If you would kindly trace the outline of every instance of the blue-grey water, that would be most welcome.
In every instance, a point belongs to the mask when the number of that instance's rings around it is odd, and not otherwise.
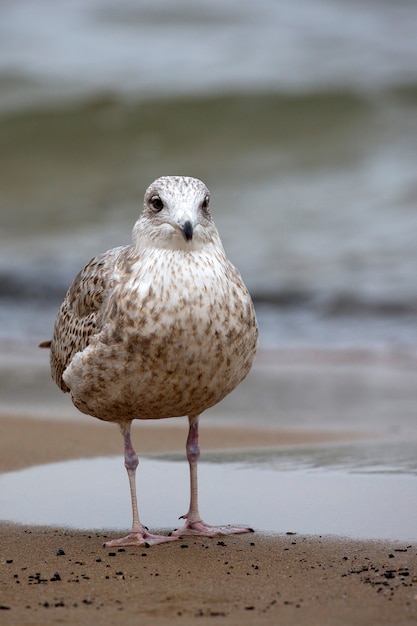
[[[263,343],[362,343],[415,350],[417,343],[416,247],[417,219],[417,73],[416,4],[407,0],[337,1],[305,0],[295,3],[263,0],[257,3],[209,0],[198,2],[84,0],[66,3],[17,1],[0,3],[0,336],[37,337],[47,334],[59,300],[76,271],[97,252],[128,241],[147,185],[162,173],[184,173],[203,178],[213,193],[213,212],[228,253],[240,269],[259,305]]]
[[[230,259],[238,266],[255,300],[260,326],[260,357],[249,380],[212,412],[212,418],[293,428],[351,431],[394,437],[391,448],[378,448],[378,460],[389,469],[393,453],[402,472],[417,450],[417,244],[417,3],[410,0],[317,0],[244,2],[235,0],[178,1],[162,0],[83,0],[67,2],[16,0],[0,3],[0,410],[76,418],[68,397],[59,393],[49,378],[46,351],[36,350],[37,342],[50,338],[55,312],[74,274],[97,252],[128,242],[147,184],[162,174],[187,174],[202,178],[211,189],[213,214]]]
[[[417,537],[417,511],[415,505],[415,477],[402,474],[355,474],[333,470],[310,471],[296,464],[290,471],[277,460],[276,464],[245,461],[201,464],[199,469],[201,513],[208,523],[249,525],[259,532],[278,533],[291,532],[312,535],[334,535],[361,539],[415,541]],[[115,457],[72,461],[40,466],[0,476],[0,514],[3,519],[26,525],[48,525],[56,527],[114,529],[125,532],[130,528],[131,516],[127,479],[122,460]],[[144,458],[139,466],[138,487],[140,514],[144,523],[152,529],[160,528],[173,529],[178,527],[178,517],[188,506],[188,468],[186,462]]]

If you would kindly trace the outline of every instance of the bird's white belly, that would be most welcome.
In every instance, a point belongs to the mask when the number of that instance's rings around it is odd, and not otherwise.
[[[144,279],[135,276],[124,289],[114,293],[108,304],[108,319],[102,331],[84,351],[76,354],[63,376],[70,389],[74,404],[82,411],[105,420],[150,419],[198,414],[217,403],[235,388],[248,373],[254,357],[257,341],[256,321],[251,300],[242,284],[228,275],[226,266],[221,273],[202,263],[194,263],[188,267],[182,264],[175,267],[161,261],[145,266]]]

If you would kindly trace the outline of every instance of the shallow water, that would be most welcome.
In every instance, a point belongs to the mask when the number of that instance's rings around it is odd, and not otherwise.
[[[94,254],[129,241],[131,228],[138,215],[146,185],[161,174],[180,173],[202,177],[212,191],[212,210],[227,252],[241,272],[257,302],[265,301],[276,308],[262,326],[265,342],[339,343],[410,347],[417,352],[415,276],[416,188],[416,69],[417,41],[412,25],[416,23],[417,5],[413,2],[301,0],[297,3],[220,1],[137,1],[86,0],[59,5],[51,0],[19,1],[0,4],[0,132],[3,150],[0,156],[0,336],[29,337],[43,328],[49,332],[61,298],[76,273]],[[347,332],[333,331],[340,321]]]
[[[294,532],[304,534],[334,535],[362,539],[417,540],[417,510],[415,504],[417,492],[417,477],[409,473],[357,473],[330,467],[296,469],[296,452],[291,466],[283,466],[277,459],[271,464],[271,454],[260,461],[256,459],[217,463],[202,462],[199,469],[201,513],[207,522],[249,525],[257,531],[272,533]],[[45,525],[83,529],[108,529],[124,531],[128,529],[131,519],[128,483],[122,458],[111,457],[58,463],[30,468],[0,476],[1,519],[26,525]],[[176,528],[178,517],[188,508],[188,467],[186,462],[149,458],[142,458],[138,471],[138,490],[141,519],[151,528]]]
[[[211,189],[213,214],[229,257],[239,268],[254,297],[259,318],[261,349],[280,351],[279,363],[268,366],[260,358],[246,383],[202,419],[290,428],[383,433],[416,440],[417,268],[415,249],[417,181],[416,70],[416,2],[300,0],[296,3],[273,2],[243,3],[238,0],[166,1],[87,0],[59,5],[53,1],[0,3],[0,131],[3,149],[0,159],[0,411],[83,420],[50,380],[47,353],[35,349],[38,342],[49,338],[60,301],[76,273],[94,254],[129,241],[131,228],[138,215],[145,187],[160,174],[181,173],[202,177]],[[414,468],[412,442],[372,457],[379,469],[391,474],[386,481],[405,480],[404,468]],[[340,456],[337,466],[295,454],[308,478],[314,466],[324,477],[337,471],[355,481],[350,462]],[[364,358],[350,360],[352,350],[364,351]],[[246,471],[260,473],[260,459]],[[370,468],[366,454],[356,465]],[[400,467],[401,478],[393,478],[392,467]],[[383,480],[360,473],[360,480]],[[271,473],[277,459],[269,459]]]

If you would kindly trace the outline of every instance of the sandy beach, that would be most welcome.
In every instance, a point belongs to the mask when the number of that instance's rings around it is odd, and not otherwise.
[[[101,546],[108,533],[44,527],[26,527],[3,522],[1,558],[1,624],[89,624],[96,618],[103,624],[214,624],[355,624],[414,624],[417,619],[417,546],[404,542],[357,541],[334,537],[281,534],[270,536],[260,533],[210,539],[189,536],[175,543],[149,548],[106,549]],[[4,416],[0,420],[0,471],[5,472],[43,463],[75,458],[121,454],[121,440],[114,426],[86,420],[61,422]],[[268,447],[337,440],[341,434],[262,430],[202,425],[202,441],[205,450]],[[141,453],[183,450],[185,429],[177,426],[140,424]]]
[[[88,0],[67,3],[0,2],[0,307],[0,626],[79,625],[200,626],[406,626],[417,625],[417,298],[416,294],[417,86],[417,3],[404,0],[277,2],[147,2]],[[212,214],[228,257],[238,269],[254,301],[260,332],[256,362],[242,385],[201,416],[200,510],[207,524],[246,524],[254,533],[212,538],[189,537],[149,548],[105,549],[104,541],[127,533],[131,524],[128,482],[123,464],[123,441],[115,425],[81,415],[50,378],[49,353],[37,346],[50,339],[59,305],[77,273],[94,256],[131,242],[132,227],[141,213],[145,189],[158,177],[173,174],[197,177],[210,188]],[[140,518],[152,531],[169,532],[188,505],[189,487],[185,445],[188,421],[182,418],[132,424],[132,440],[141,462],[136,476]],[[180,271],[177,285],[206,287],[204,273]],[[131,293],[143,294],[154,285],[150,275]],[[183,302],[171,297],[161,270],[164,302]]]

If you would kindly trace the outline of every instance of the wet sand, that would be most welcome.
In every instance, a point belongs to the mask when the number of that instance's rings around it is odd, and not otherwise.
[[[95,618],[102,624],[214,624],[340,624],[413,624],[417,619],[417,546],[402,542],[353,541],[339,538],[290,534],[267,536],[259,533],[210,539],[189,537],[175,543],[149,548],[126,548],[120,551],[103,548],[102,543],[110,533],[33,527],[3,524],[1,556],[1,624],[67,623],[88,624]],[[93,421],[60,422],[3,416],[0,420],[0,470],[4,472],[42,463],[74,458],[121,454],[121,438],[114,426]],[[204,425],[202,429],[203,449],[266,447],[339,440],[342,434],[223,428]],[[184,450],[185,424],[141,424],[134,428],[134,436],[141,453]]]

